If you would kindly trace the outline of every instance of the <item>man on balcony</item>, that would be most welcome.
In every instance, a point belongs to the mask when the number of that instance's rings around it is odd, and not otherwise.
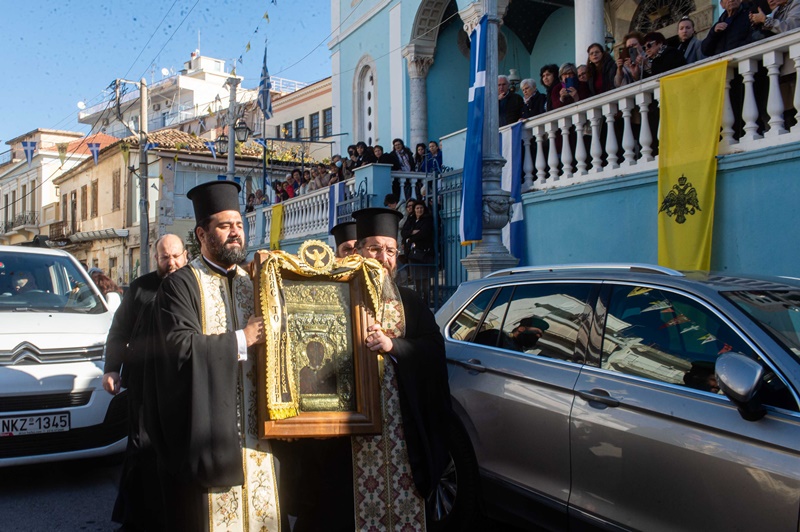
[[[753,9],[749,2],[744,3],[740,0],[721,0],[721,5],[725,10],[721,15],[717,23],[713,26],[704,40],[701,47],[703,54],[707,57],[724,53],[754,41],[753,31],[748,14]]]

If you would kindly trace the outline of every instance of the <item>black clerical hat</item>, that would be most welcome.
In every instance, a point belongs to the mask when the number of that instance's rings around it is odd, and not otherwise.
[[[238,195],[241,189],[240,185],[234,181],[222,180],[212,181],[197,186],[188,191],[187,196],[193,203],[196,223],[198,223],[217,213],[231,210],[236,211],[240,210],[239,200]]]
[[[352,216],[356,221],[356,234],[359,241],[367,237],[380,236],[390,237],[396,239],[398,234],[399,222],[402,216],[399,212],[393,209],[383,208],[367,208],[353,212]]]
[[[337,247],[345,242],[355,240],[357,239],[356,232],[356,223],[351,221],[352,222],[344,222],[336,225],[331,229],[330,234],[334,236],[336,245]]]

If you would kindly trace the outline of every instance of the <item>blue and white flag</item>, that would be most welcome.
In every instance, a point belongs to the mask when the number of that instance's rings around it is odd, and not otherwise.
[[[500,151],[506,162],[502,170],[501,187],[505,190],[510,192],[510,198],[513,202],[511,220],[502,230],[502,237],[503,243],[513,256],[520,260],[519,265],[525,265],[525,229],[523,217],[523,208],[521,200],[521,189],[523,156],[521,135],[522,131],[522,123],[517,123],[512,126],[503,130],[500,137]]]
[[[144,151],[146,152],[155,149],[157,146],[158,148],[158,143],[151,142],[147,142],[146,144],[145,142]]]
[[[259,84],[257,103],[267,121],[273,116],[272,108],[271,93],[272,86],[266,62],[267,55],[266,46],[264,56],[261,78]]]
[[[23,148],[29,169],[31,167],[33,155],[36,150],[37,143],[33,141],[24,141],[21,143]]]
[[[207,141],[203,144],[210,150],[213,158],[215,159],[217,158],[216,151],[216,147],[215,142],[211,141]]]
[[[459,224],[461,244],[465,245],[480,240],[482,235],[482,162],[486,61],[486,50],[487,16],[483,16],[471,35],[470,80],[467,129],[462,187],[462,201]]]
[[[329,232],[338,223],[337,208],[338,203],[344,200],[344,183],[339,182],[329,186],[329,219],[328,230]]]
[[[100,143],[88,143],[87,145],[92,155],[94,162],[95,166],[97,166],[98,162],[98,157],[100,149]]]
[[[261,138],[252,139],[258,144],[261,145],[264,149],[265,151],[267,148],[267,142],[265,139]]]

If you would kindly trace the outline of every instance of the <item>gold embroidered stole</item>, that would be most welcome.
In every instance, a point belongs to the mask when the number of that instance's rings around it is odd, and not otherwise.
[[[280,531],[280,520],[273,459],[269,443],[257,438],[257,402],[255,357],[248,357],[247,361],[239,362],[237,414],[241,440],[243,444],[242,455],[245,482],[242,486],[222,487],[209,490],[209,530],[215,532]],[[238,266],[231,293],[227,278],[211,270],[199,256],[190,263],[200,288],[203,334],[220,334],[243,328],[254,311],[254,298],[252,281],[244,270]]]
[[[399,400],[397,380],[391,360],[383,364],[381,396],[383,415],[382,434],[352,437],[354,478],[356,529],[376,531],[425,530],[425,506],[415,487],[407,452]],[[392,282],[393,295],[384,301],[376,320],[380,322],[386,335],[393,338],[405,337],[406,329],[403,305],[396,287]]]

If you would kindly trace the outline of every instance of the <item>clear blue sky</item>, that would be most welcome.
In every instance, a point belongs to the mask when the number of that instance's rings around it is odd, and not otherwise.
[[[198,31],[201,54],[225,60],[227,69],[232,61],[242,56],[243,62],[237,65],[237,74],[244,77],[243,87],[257,87],[263,58],[265,38],[268,42],[268,66],[271,75],[299,81],[313,82],[331,75],[329,51],[326,44],[330,41],[330,0],[142,0],[138,2],[111,0],[96,3],[88,0],[1,0],[0,33],[2,37],[2,80],[0,84],[0,153],[8,148],[4,142],[37,128],[70,130],[88,133],[88,127],[77,122],[77,102],[82,101],[91,106],[109,98],[104,91],[115,78],[161,80],[161,68],[180,70],[198,45]],[[270,22],[261,18],[266,11]],[[248,41],[252,48],[245,52]]]

